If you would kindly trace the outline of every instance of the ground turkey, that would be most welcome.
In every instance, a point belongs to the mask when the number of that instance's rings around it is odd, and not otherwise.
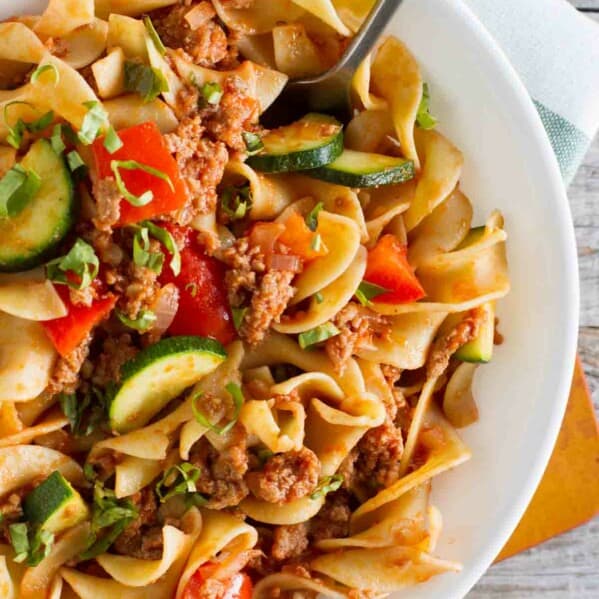
[[[283,504],[302,498],[314,492],[318,484],[321,466],[317,456],[309,449],[303,447],[299,450],[275,455],[267,460],[262,470],[248,473],[246,477],[247,485],[254,496],[270,503]]]

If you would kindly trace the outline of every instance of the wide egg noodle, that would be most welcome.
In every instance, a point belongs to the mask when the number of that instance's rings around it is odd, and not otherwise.
[[[172,132],[177,128],[178,120],[171,108],[164,102],[157,98],[149,102],[144,102],[142,98],[137,94],[123,95],[104,101],[104,107],[109,117],[111,124],[117,129],[127,128],[147,122],[154,122],[163,134]]]
[[[419,154],[416,149],[414,137],[414,127],[418,110],[422,97],[423,82],[418,64],[411,53],[403,43],[394,38],[388,38],[381,46],[375,56],[371,68],[371,88],[375,95],[386,100],[390,108],[396,132],[404,157],[413,161],[417,169],[420,165]]]
[[[372,65],[372,51],[361,63],[356,70],[353,76],[352,83],[353,90],[357,96],[366,112],[371,111],[384,111],[386,119],[390,121],[391,125],[391,130],[393,130],[393,122],[388,110],[388,102],[383,98],[378,97],[370,92],[370,85],[372,77],[371,71]],[[363,113],[359,113],[353,120],[360,117]]]
[[[60,318],[66,315],[67,311],[63,302],[52,283],[45,278],[44,270],[40,268],[35,270],[12,274],[0,274],[0,311],[27,320],[42,321]]]
[[[19,585],[27,566],[22,563],[18,563],[14,561],[15,554],[12,546],[5,544],[0,544],[0,588],[2,599],[19,599]]]
[[[345,272],[357,255],[360,245],[360,232],[358,226],[351,220],[345,217],[322,210],[318,218],[318,231],[324,245],[328,250],[328,254],[316,258],[306,265],[303,270],[294,281],[295,293],[289,305],[294,305],[325,288]]]
[[[192,548],[177,586],[176,599],[183,597],[188,581],[203,564],[209,562],[218,563],[217,577],[219,570],[226,571],[230,565],[235,564],[241,555],[254,547],[258,539],[258,534],[255,528],[247,524],[242,520],[225,512],[201,509],[203,523],[201,531]]]
[[[305,10],[290,0],[278,0],[274,2],[270,0],[256,0],[247,8],[238,9],[231,7],[231,3],[226,0],[213,0],[213,5],[219,17],[230,29],[246,34],[252,35],[271,32],[278,24],[295,21],[305,14]]]
[[[108,23],[103,20],[95,18],[91,23],[82,26],[60,38],[65,47],[65,52],[64,56],[61,54],[62,59],[74,69],[80,69],[89,65],[98,59],[106,50],[108,30]]]
[[[49,0],[48,5],[46,9],[34,26],[34,32],[43,38],[52,37],[61,37],[73,31],[78,28],[92,23],[95,15],[94,0]]]
[[[184,557],[188,556],[193,544],[201,533],[204,527],[201,516],[197,509],[193,508],[185,514],[180,525],[183,530],[170,525],[163,526],[162,531],[163,548],[161,558],[157,560],[149,560],[108,553],[102,554],[96,557],[97,563],[116,581],[128,587],[147,587],[157,582],[162,577],[179,561]]]
[[[139,491],[149,484],[165,470],[163,461],[150,459],[146,459],[133,456],[125,456],[115,465],[115,479],[114,490],[117,498],[121,498],[130,496]]]
[[[2,382],[0,389],[0,401],[28,401],[38,396],[47,386],[50,381],[57,354],[42,325],[38,321],[26,320],[0,312],[0,375]]]
[[[0,498],[29,484],[40,477],[46,477],[57,469],[67,480],[74,484],[82,484],[84,481],[82,469],[76,461],[61,452],[46,447],[35,445],[19,445],[0,448]]]
[[[351,32],[340,18],[333,4],[332,0],[291,0],[297,5],[309,12],[324,22],[331,27],[341,35],[345,37],[351,36]]]
[[[341,19],[349,28],[353,33],[357,32],[375,4],[375,0],[333,0],[333,4],[337,13]]]
[[[101,18],[106,18],[112,13],[117,13],[122,15],[135,16],[140,16],[157,9],[166,7],[177,3],[177,0],[95,0],[95,10],[97,15]]]
[[[347,589],[332,581],[324,581],[320,578],[313,577],[309,578],[287,573],[277,573],[264,576],[255,586],[253,590],[253,595],[254,599],[270,599],[276,591],[291,595],[297,592],[307,592],[311,595],[313,593],[318,596],[325,596],[334,599],[343,599],[347,597]]]
[[[90,523],[83,523],[67,531],[56,540],[48,556],[41,561],[37,566],[27,568],[20,583],[20,590],[19,599],[37,599],[51,596],[51,592],[56,592],[55,580],[62,566],[85,549],[89,538],[90,530]]]
[[[347,550],[333,554],[325,554],[315,558],[310,563],[311,568],[353,589],[375,591],[382,593],[387,593],[423,582],[436,575],[448,572],[459,572],[461,568],[460,564],[439,559],[415,547],[399,547],[356,549]]]
[[[316,76],[324,70],[320,51],[308,35],[304,26],[300,23],[281,25],[274,28],[272,34],[275,65],[277,70],[284,73],[293,79],[298,78]]]
[[[307,309],[297,311],[290,315],[283,315],[281,322],[273,325],[273,329],[281,333],[296,334],[312,329],[332,319],[352,298],[363,278],[366,269],[367,253],[364,247],[360,247],[354,259],[345,272],[327,286],[321,289],[319,298],[312,296]]]
[[[18,416],[18,412],[15,403],[2,401],[0,404],[0,448],[15,445],[29,444],[37,438],[61,429],[68,425],[69,421],[60,410],[56,409],[51,410],[45,417],[43,421],[33,426],[24,427]],[[12,429],[9,433],[5,427],[7,415],[5,409],[9,408],[12,413],[13,418],[16,418],[18,425]]]
[[[119,47],[122,50],[126,58],[132,60],[139,60],[145,63],[148,63],[147,34],[143,21],[121,14],[114,13],[109,15],[108,22],[109,27],[108,31],[107,46],[109,51]]]
[[[474,423],[478,420],[478,409],[472,393],[472,386],[475,373],[479,365],[475,363],[462,362],[456,369],[449,380],[444,393],[442,406],[444,414],[451,424],[457,428],[462,428]]]
[[[414,229],[409,233],[408,258],[411,267],[416,268],[422,263],[435,256],[452,251],[463,241],[470,229],[472,220],[473,210],[471,202],[459,189],[456,189],[441,203]]]
[[[125,92],[124,80],[125,56],[123,50],[119,47],[114,47],[103,57],[95,61],[91,66],[92,73],[94,77],[99,97],[105,100],[119,96]]]
[[[405,216],[405,223],[408,231],[412,230],[442,202],[452,193],[458,183],[462,170],[464,159],[462,153],[446,138],[435,130],[427,130],[416,128],[414,135],[418,152],[422,165],[422,170],[419,176],[414,199]]]

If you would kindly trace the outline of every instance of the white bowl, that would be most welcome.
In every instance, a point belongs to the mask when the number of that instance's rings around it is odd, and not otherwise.
[[[442,557],[461,561],[465,567],[460,574],[446,574],[395,596],[416,599],[446,599],[463,597],[489,566],[517,524],[539,482],[555,442],[567,400],[575,354],[578,319],[578,287],[576,247],[570,213],[558,166],[538,115],[522,83],[499,48],[478,21],[459,0],[407,0],[387,30],[406,42],[418,59],[431,88],[433,113],[440,118],[440,130],[462,149],[467,159],[462,186],[474,203],[479,224],[492,209],[499,208],[505,216],[513,292],[500,303],[499,312],[505,343],[497,349],[492,363],[479,369],[475,389],[481,421],[461,433],[473,451],[472,461],[435,479],[433,497],[444,518],[444,532],[437,552]],[[0,17],[40,11],[46,4],[41,0],[5,0],[0,7]]]

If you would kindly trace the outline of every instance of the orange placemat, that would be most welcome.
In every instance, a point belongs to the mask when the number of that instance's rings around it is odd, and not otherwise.
[[[548,539],[582,524],[599,514],[599,430],[590,394],[579,357],[576,364],[570,396],[564,419],[555,448],[541,482],[528,508],[510,539],[496,559],[499,561],[536,545]]]

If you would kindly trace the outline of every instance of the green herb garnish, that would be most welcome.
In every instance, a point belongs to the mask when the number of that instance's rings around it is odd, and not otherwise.
[[[65,255],[51,261],[46,264],[46,272],[48,279],[58,284],[65,284],[72,288],[81,290],[86,288],[90,285],[97,275],[99,270],[99,260],[95,253],[93,247],[80,238],[78,238],[69,252]]]
[[[92,144],[99,134],[102,129],[108,126],[108,115],[102,106],[98,101],[90,101],[82,103],[88,110],[85,115],[80,129],[78,133],[78,138],[81,143],[85,145],[89,145]]]
[[[37,528],[31,530],[26,523],[13,523],[8,528],[9,538],[15,554],[14,561],[18,563],[26,562],[28,566],[33,567],[37,566],[43,559],[49,555],[54,541],[54,535],[49,531]]]
[[[155,28],[151,19],[148,15],[143,15],[143,22],[146,28],[146,30],[151,39],[159,53],[163,56],[166,54],[166,49],[160,37]]]
[[[358,287],[355,293],[356,297],[362,305],[367,307],[371,304],[371,300],[379,296],[389,292],[389,290],[376,284],[370,283],[366,281],[362,281]]]
[[[127,201],[132,205],[138,207],[144,206],[151,202],[154,196],[152,190],[147,190],[139,196],[132,194],[127,188],[121,176],[120,169],[127,170],[141,170],[158,178],[167,182],[172,191],[174,191],[174,186],[169,176],[163,172],[159,170],[134,160],[112,160],[110,166],[113,173],[118,190]]]
[[[423,92],[421,101],[418,109],[416,121],[419,127],[426,130],[432,129],[436,126],[438,121],[434,116],[430,114],[430,94],[428,84],[424,82],[423,87]]]
[[[311,231],[316,232],[318,225],[318,217],[319,213],[323,210],[324,206],[322,202],[318,202],[314,208],[306,215],[305,220],[306,224]]]
[[[217,82],[208,82],[203,85],[200,89],[202,96],[203,100],[207,103],[211,105],[218,105],[223,95],[223,91],[221,85]]]
[[[181,269],[181,258],[179,249],[171,233],[167,230],[157,225],[150,221],[144,221],[140,224],[148,230],[150,235],[159,241],[171,255],[170,267],[174,275],[179,276]]]
[[[264,144],[261,138],[258,134],[251,132],[247,132],[243,131],[242,135],[248,154],[251,155],[255,154],[259,152],[264,148]]]
[[[103,144],[104,148],[111,154],[112,154],[122,148],[124,145],[113,126],[109,126],[106,133]]]
[[[0,181],[0,218],[13,217],[19,214],[38,192],[41,185],[41,179],[35,171],[23,168],[19,163],[9,169]]]
[[[335,475],[324,477],[319,483],[317,487],[314,492],[310,495],[310,499],[314,500],[319,499],[327,495],[328,493],[333,492],[339,489],[343,483],[344,479],[343,475],[339,474],[335,474]]]
[[[194,416],[197,422],[209,429],[220,435],[223,435],[229,432],[237,422],[241,408],[244,402],[244,398],[240,387],[235,383],[231,382],[226,385],[225,388],[232,398],[234,404],[235,410],[233,418],[227,424],[222,427],[212,423],[208,419],[196,405],[197,401],[202,398],[202,393],[197,394],[192,397],[191,405]]]
[[[116,310],[115,313],[119,320],[128,327],[142,333],[147,331],[152,328],[157,318],[154,312],[147,310],[141,310],[135,319],[130,318],[120,310]]]
[[[36,83],[42,74],[49,71],[53,71],[54,77],[54,82],[56,87],[60,80],[60,74],[56,65],[50,63],[46,63],[48,64],[41,65],[36,68],[31,75],[30,79],[31,83]]]
[[[231,308],[233,320],[234,327],[239,332],[244,320],[246,315],[248,311],[248,307],[235,307]]]
[[[196,494],[201,502],[206,503],[207,499],[197,492],[196,482],[198,481],[201,473],[200,469],[188,462],[182,462],[181,464],[173,466],[167,470],[165,474],[155,486],[156,493],[162,504],[170,498],[177,495],[189,495]]]
[[[231,186],[224,189],[220,197],[220,205],[222,210],[232,221],[244,219],[251,207],[251,189],[249,184],[242,186]]]
[[[130,61],[126,61],[124,67],[124,85],[126,90],[131,92],[138,93],[146,103],[151,102],[157,98],[161,93],[169,91],[169,86],[167,81],[163,74],[157,69],[137,62]]]
[[[327,322],[307,331],[303,332],[298,335],[298,341],[301,348],[304,349],[324,341],[337,335],[340,333],[339,329],[331,322]]]
[[[112,387],[109,387],[106,392],[94,386],[90,390],[83,394],[71,393],[73,394],[60,393],[58,398],[62,411],[69,421],[71,433],[76,437],[88,436],[93,432],[99,429],[103,423],[107,420],[107,411]]]

